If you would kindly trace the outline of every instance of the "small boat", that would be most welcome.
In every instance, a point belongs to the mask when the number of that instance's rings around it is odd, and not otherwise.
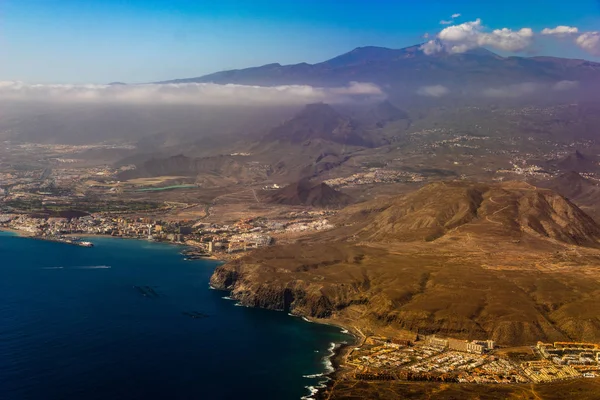
[[[78,245],[85,247],[92,247],[94,246],[92,242],[86,241],[82,241],[78,242]]]

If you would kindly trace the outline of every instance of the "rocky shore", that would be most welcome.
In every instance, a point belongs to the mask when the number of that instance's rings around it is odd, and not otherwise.
[[[230,292],[229,297],[244,306],[255,307],[287,312],[294,316],[302,317],[308,321],[337,327],[352,337],[348,342],[336,343],[332,350],[333,354],[329,357],[330,371],[325,374],[327,380],[322,386],[317,387],[318,391],[307,398],[320,399],[325,399],[327,395],[334,388],[336,380],[341,379],[340,368],[345,362],[347,356],[353,348],[362,344],[365,336],[355,328],[334,320],[323,319],[330,315],[332,304],[323,301],[323,296],[309,294],[310,291],[301,281],[291,287],[283,287],[275,284],[257,285],[251,281],[245,281],[246,277],[242,277],[237,271],[234,262],[217,267],[210,280],[211,287],[215,289]]]
[[[339,369],[346,363],[346,358],[355,347],[359,346],[363,343],[364,338],[361,334],[351,331],[347,331],[353,336],[353,342],[341,343],[338,347],[334,349],[334,353],[330,360],[333,372],[327,375],[329,379],[323,388],[319,388],[318,392],[312,397],[316,400],[325,400],[334,389],[336,382],[340,379],[344,379]]]

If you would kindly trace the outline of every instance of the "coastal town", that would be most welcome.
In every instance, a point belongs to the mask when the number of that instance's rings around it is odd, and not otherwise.
[[[346,358],[346,379],[370,381],[393,380],[468,383],[484,384],[546,383],[561,380],[584,378],[596,378],[600,373],[600,345],[592,343],[563,342],[549,343],[538,342],[535,346],[526,346],[518,348],[499,347],[493,340],[463,340],[432,335],[426,336],[418,335],[416,340],[398,339],[375,336],[366,337],[361,345],[350,350]]]
[[[212,256],[222,259],[234,258],[245,251],[271,245],[277,237],[292,234],[299,234],[325,230],[333,227],[327,218],[333,215],[334,211],[306,211],[304,212],[290,212],[278,219],[252,218],[229,224],[206,223],[201,221],[173,221],[157,220],[147,217],[121,216],[104,213],[96,213],[73,218],[59,217],[39,217],[22,214],[0,214],[0,229],[9,229],[30,237],[86,246],[90,246],[93,242],[77,240],[72,236],[108,236],[185,244],[189,247],[185,252],[189,259]]]

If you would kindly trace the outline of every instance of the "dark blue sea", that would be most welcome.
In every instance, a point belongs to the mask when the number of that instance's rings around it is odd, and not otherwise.
[[[129,240],[94,238],[95,248],[86,248],[22,238],[0,231],[0,399],[86,400],[91,399],[298,399],[309,394],[308,386],[316,386],[324,379],[303,377],[326,372],[325,358],[332,343],[351,340],[337,328],[309,323],[284,313],[236,306],[234,302],[222,298],[226,293],[209,289],[209,278],[217,263],[213,261],[185,261],[179,253],[182,249],[171,245]]]

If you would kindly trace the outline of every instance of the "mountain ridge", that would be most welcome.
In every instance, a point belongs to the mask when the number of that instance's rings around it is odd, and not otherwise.
[[[449,74],[460,81],[457,85],[470,83],[464,77],[466,73],[478,73],[477,81],[490,82],[497,80],[514,83],[532,81],[588,80],[600,78],[600,63],[584,60],[542,56],[526,57],[511,56],[502,57],[484,48],[475,49],[459,54],[438,53],[434,55],[426,55],[419,44],[398,49],[374,46],[358,47],[350,51],[321,62],[312,64],[304,63],[286,65],[272,63],[256,67],[222,71],[196,77],[168,80],[157,83],[215,83],[220,84],[231,83],[270,86],[293,84],[301,84],[327,86],[343,85],[353,81],[366,81],[378,84],[384,83],[393,84],[403,83],[409,86],[413,83],[422,84],[436,81],[449,81]],[[493,77],[485,77],[485,72],[497,74]],[[427,73],[436,75],[427,80]]]

